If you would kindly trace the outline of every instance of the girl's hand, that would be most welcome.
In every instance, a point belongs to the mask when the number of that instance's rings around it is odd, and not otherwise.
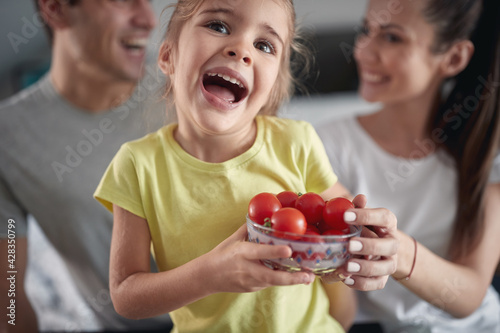
[[[299,284],[309,284],[313,282],[315,278],[315,274],[304,272],[291,273],[287,272],[269,269],[260,262],[261,259],[289,258],[292,254],[292,250],[287,246],[268,245],[251,243],[247,241],[247,232],[246,223],[232,235],[221,243],[210,252],[204,255],[211,272],[210,276],[214,277],[209,287],[212,292],[254,292],[272,286],[279,286]]]
[[[364,226],[360,237],[355,237],[350,240],[349,251],[353,256],[347,263],[332,273],[321,278],[326,284],[343,280],[345,284],[355,289],[366,291],[369,290],[375,290],[384,288],[389,276],[395,272],[397,265],[397,250],[399,245],[399,241],[397,237],[397,220],[394,214],[390,211],[384,208],[378,208],[372,209],[364,208],[366,205],[366,197],[363,195],[359,195],[354,198],[353,202],[356,208],[347,211],[344,216],[345,222],[351,224],[355,224]]]

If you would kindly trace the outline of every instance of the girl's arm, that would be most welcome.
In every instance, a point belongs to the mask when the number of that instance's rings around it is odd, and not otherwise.
[[[334,283],[332,284],[322,283],[329,299],[330,305],[329,311],[331,316],[337,320],[342,326],[346,332],[348,331],[354,322],[357,309],[357,299],[354,290],[346,286],[342,283]]]
[[[110,291],[113,304],[117,312],[124,317],[136,319],[150,317],[170,312],[214,293],[223,292],[250,292],[278,285],[308,284],[315,280],[312,273],[291,273],[271,270],[260,263],[260,259],[282,258],[291,257],[291,248],[283,246],[255,244],[246,241],[247,230],[245,225],[211,251],[202,256],[174,269],[158,273],[151,273],[149,262],[151,236],[146,220],[114,204],[114,221],[112,237],[110,264]]]
[[[414,270],[409,281],[401,280],[400,282],[421,298],[454,316],[460,318],[470,315],[479,307],[492,280],[500,255],[500,243],[498,239],[500,234],[500,225],[499,221],[500,211],[500,184],[493,184],[488,187],[485,194],[485,229],[478,246],[466,256],[454,262],[448,261],[436,255],[422,245],[418,243],[417,255]],[[413,240],[407,235],[400,232],[401,245],[398,258],[398,269],[392,276],[397,279],[408,275],[414,258],[414,247]]]

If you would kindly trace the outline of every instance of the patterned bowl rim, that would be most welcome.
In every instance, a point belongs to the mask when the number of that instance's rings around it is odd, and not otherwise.
[[[362,227],[357,225],[350,225],[351,233],[343,235],[325,235],[327,236],[322,235],[306,236],[309,237],[313,237],[321,240],[326,243],[341,242],[351,238],[352,237],[356,237],[360,235]],[[247,213],[246,217],[247,221],[247,226],[250,224],[252,227],[260,232],[264,232],[269,233],[268,236],[279,239],[283,239],[281,237],[277,237],[273,235],[274,230],[272,228],[266,227],[255,222],[251,220]],[[281,232],[279,233],[285,236],[289,236],[295,238],[300,238],[304,237],[304,235],[288,232]],[[299,242],[305,242],[304,240]]]

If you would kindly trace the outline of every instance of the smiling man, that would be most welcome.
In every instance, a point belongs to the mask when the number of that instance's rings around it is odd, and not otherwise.
[[[136,321],[127,320],[116,313],[109,297],[108,277],[112,216],[93,199],[92,195],[106,167],[123,142],[136,139],[163,125],[164,103],[149,103],[150,97],[163,84],[152,77],[144,77],[146,50],[152,30],[157,22],[149,0],[37,0],[37,6],[47,25],[52,45],[52,61],[49,73],[37,83],[0,104],[0,255],[2,259],[0,289],[0,304],[13,317],[0,322],[0,332],[38,332],[36,316],[24,292],[24,275],[27,259],[27,217],[32,215],[63,260],[79,292],[92,310],[98,322],[93,325],[108,331],[144,331],[157,330],[168,331],[172,324],[168,316]],[[90,328],[78,327],[84,332]],[[69,321],[67,328],[74,328]],[[42,264],[50,267],[50,261]]]

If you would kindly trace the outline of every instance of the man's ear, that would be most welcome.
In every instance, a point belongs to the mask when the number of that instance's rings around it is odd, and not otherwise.
[[[158,60],[158,64],[160,68],[165,75],[170,75],[174,74],[174,70],[173,57],[172,47],[170,43],[166,41],[164,41],[161,46],[159,52]]]
[[[446,53],[442,63],[441,68],[442,72],[445,77],[452,77],[458,74],[466,68],[474,52],[474,47],[473,43],[469,40],[465,40],[454,43]]]
[[[40,8],[40,12],[44,20],[53,30],[59,28],[64,28],[69,26],[70,20],[68,10],[69,5],[65,3],[65,0],[37,0]]]

